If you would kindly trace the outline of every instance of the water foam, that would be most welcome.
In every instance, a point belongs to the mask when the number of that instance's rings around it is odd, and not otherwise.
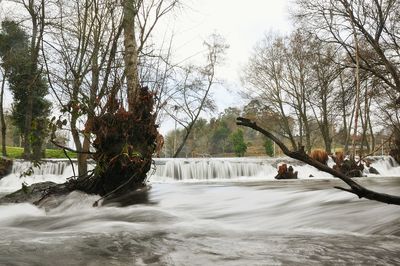
[[[308,179],[312,178],[321,179],[328,179],[333,178],[330,174],[324,173],[310,166],[290,158],[284,157],[280,158],[215,158],[161,159],[155,159],[155,164],[156,170],[148,175],[151,182],[177,182],[226,181],[234,180],[238,181],[257,180],[273,180],[277,173],[277,167],[283,163],[294,166],[295,171],[298,171],[298,175],[299,179]],[[21,177],[20,175],[31,167],[31,163],[21,160],[16,160],[13,165],[12,173],[0,180],[0,191],[13,191],[21,188],[22,183],[30,184],[48,181],[59,183],[65,182],[69,177],[73,176],[73,168],[77,171],[76,164],[72,165],[68,160],[51,160],[45,161],[38,167],[33,167],[33,175]],[[370,157],[373,167],[379,171],[380,175],[370,174],[366,168],[364,174],[371,177],[386,176],[400,176],[400,166],[391,157],[385,156]],[[332,166],[332,160],[327,164]]]

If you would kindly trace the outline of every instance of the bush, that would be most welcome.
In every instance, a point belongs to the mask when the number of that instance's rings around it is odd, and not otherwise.
[[[268,137],[267,139],[265,139],[264,143],[263,147],[264,146],[266,154],[271,157],[274,156],[274,149],[272,139],[271,141]]]
[[[230,141],[233,145],[233,149],[235,153],[238,157],[243,157],[247,149],[247,146],[245,142],[244,143],[243,131],[239,129],[236,132],[232,133],[229,137]]]

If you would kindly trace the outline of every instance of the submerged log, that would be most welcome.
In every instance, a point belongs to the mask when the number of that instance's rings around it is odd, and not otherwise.
[[[363,165],[361,162],[358,162],[352,158],[344,160],[343,161],[341,164],[336,164],[334,167],[336,166],[336,170],[337,170],[345,175],[349,177],[362,177],[363,175],[364,166]]]
[[[0,179],[9,174],[12,172],[13,161],[10,159],[4,157],[0,157]]]
[[[287,148],[286,145],[270,132],[258,126],[257,123],[249,119],[238,117],[236,124],[239,125],[251,128],[261,133],[273,141],[278,145],[285,155],[290,157],[301,161],[309,165],[313,166],[319,170],[324,172],[329,173],[345,182],[350,188],[336,187],[335,188],[348,192],[355,194],[360,198],[364,198],[381,202],[389,204],[393,204],[400,205],[400,197],[398,196],[381,193],[368,189],[359,184],[355,181],[349,177],[344,174],[325,165],[313,159],[305,153],[303,147],[296,151],[292,151]]]
[[[12,193],[0,198],[0,204],[15,203],[21,203],[26,202],[37,205],[41,205],[44,200],[49,200],[50,198],[55,199],[61,199],[61,196],[66,196],[70,191],[66,185],[67,184],[57,184],[53,182],[48,181],[46,182],[36,183],[29,186],[22,184],[22,188]]]
[[[275,179],[297,179],[298,173],[296,170],[295,172],[292,166],[287,167],[287,164],[281,164],[278,169],[278,173],[275,177]]]

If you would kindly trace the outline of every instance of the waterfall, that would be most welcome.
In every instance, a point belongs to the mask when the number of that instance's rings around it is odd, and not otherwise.
[[[278,165],[285,163],[294,167],[295,171],[298,171],[298,175],[299,179],[319,178],[333,178],[331,174],[324,173],[314,168],[299,161],[285,157],[280,158],[199,158],[177,159],[155,159],[156,165],[156,171],[150,177],[150,181],[169,181],[173,180],[178,181],[183,180],[187,181],[194,180],[238,179],[248,180],[249,178],[256,179],[274,179],[277,173],[277,169]],[[367,159],[373,164],[371,164],[379,173],[379,175],[371,174],[367,168],[364,169],[364,175],[369,176],[400,176],[400,166],[391,157],[385,156],[374,156]],[[331,158],[327,163],[331,168],[334,163]]]
[[[36,175],[63,175],[65,170],[69,165],[70,167],[70,162],[67,160],[55,160],[43,161],[38,167],[34,167],[31,162],[22,160],[15,160],[13,163],[12,173],[15,174],[20,174],[26,171],[32,166],[33,166],[33,174]]]
[[[277,173],[277,169],[278,165],[285,163],[293,166],[295,171],[298,171],[298,179],[323,178],[333,178],[330,174],[324,173],[319,171],[315,168],[290,158],[283,157],[281,158],[199,158],[177,159],[168,158],[158,159],[154,159],[155,163],[155,171],[149,173],[149,181],[154,182],[185,181],[220,180],[273,180]],[[21,173],[25,172],[31,167],[31,163],[23,160],[15,160],[11,174],[0,179],[0,188],[11,191],[21,188],[21,183],[31,184],[39,182],[50,181],[57,183],[64,183],[69,177],[73,176],[73,167],[68,160],[55,160],[46,160],[41,163],[39,167],[33,167],[33,175],[21,177]],[[385,156],[377,156],[368,158],[372,165],[379,173],[379,175],[369,173],[367,168],[364,170],[364,174],[371,177],[388,176],[400,176],[400,166],[391,157]],[[332,167],[333,161],[329,161],[328,165]],[[76,161],[74,164],[75,171],[77,171]],[[92,168],[94,164],[90,164]]]
[[[164,160],[163,163],[156,163],[157,168],[155,173],[151,180],[164,177],[176,180],[181,180],[194,179],[198,180],[211,179],[229,179],[247,176],[257,176],[258,174],[263,172],[268,173],[274,173],[274,168],[270,163],[266,163],[258,159],[252,160],[248,159],[216,158],[202,158],[200,159],[176,159]]]
[[[31,162],[22,160],[14,160],[11,174],[8,175],[0,179],[0,186],[2,190],[9,191],[14,191],[21,188],[23,182],[24,184],[30,185],[34,183],[49,181],[56,183],[62,183],[66,181],[68,177],[73,176],[73,167],[69,161],[64,159],[58,160],[55,159],[51,160],[45,160],[41,162],[39,166],[34,166]],[[23,173],[26,173],[30,168],[34,171],[32,174],[24,176]],[[77,169],[75,163],[74,164],[75,169]]]

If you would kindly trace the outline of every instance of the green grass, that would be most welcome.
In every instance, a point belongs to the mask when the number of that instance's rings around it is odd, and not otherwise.
[[[6,147],[7,151],[7,157],[11,158],[15,158],[17,159],[22,158],[23,150],[23,148],[19,147],[7,147],[9,146]],[[45,154],[45,158],[67,158],[64,153],[63,150],[59,149],[46,149]],[[72,158],[77,158],[76,153],[74,153],[67,151],[68,156]]]
[[[22,157],[23,149],[24,148],[18,147],[11,147],[7,146],[6,149],[7,153],[7,157],[12,158],[20,158]]]
[[[45,153],[45,157],[48,158],[68,158],[65,155],[63,150],[61,149],[46,149]],[[69,151],[67,151],[67,155],[71,158],[76,158],[77,156],[77,154]]]

